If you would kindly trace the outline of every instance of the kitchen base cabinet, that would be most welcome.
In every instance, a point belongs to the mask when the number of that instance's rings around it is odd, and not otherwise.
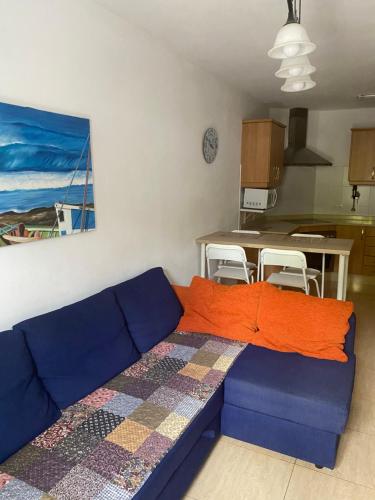
[[[349,274],[364,274],[363,265],[365,246],[365,240],[366,230],[363,226],[337,225],[336,228],[336,237],[339,238],[350,239],[354,240],[354,242],[350,256],[349,261]]]

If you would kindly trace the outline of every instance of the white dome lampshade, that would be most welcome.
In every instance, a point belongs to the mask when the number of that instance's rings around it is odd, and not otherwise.
[[[313,81],[309,75],[298,77],[293,77],[286,79],[285,83],[281,88],[282,91],[287,92],[298,92],[307,90],[311,89],[316,86],[316,82]]]
[[[276,37],[274,45],[268,52],[268,56],[275,59],[285,59],[310,54],[316,49],[316,45],[310,41],[309,37],[304,27],[300,24],[296,22],[292,22],[285,25],[280,29]]]
[[[279,78],[286,78],[304,76],[309,75],[315,72],[316,68],[312,66],[307,56],[301,56],[297,57],[284,59],[283,58],[280,69],[274,75]]]

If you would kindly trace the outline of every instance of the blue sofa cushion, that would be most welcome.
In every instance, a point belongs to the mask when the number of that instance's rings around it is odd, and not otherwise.
[[[355,362],[355,355],[350,355],[347,363],[311,358],[294,353],[283,353],[249,345],[241,354],[232,367],[225,380],[225,402],[237,407],[288,420],[296,423],[339,434],[344,430],[349,411],[354,380]]]
[[[159,267],[150,270],[134,278],[113,287],[120,306],[124,314],[129,331],[139,351],[143,353],[148,351],[159,342],[173,332],[177,325],[183,312],[182,307],[168,280],[164,274],[163,269]]]
[[[26,340],[36,364],[38,374],[52,397],[60,408],[65,408],[93,391],[138,360],[140,356],[127,330],[121,311],[118,306],[112,290],[108,289],[93,296],[55,311],[21,322],[13,328],[25,332]]]
[[[0,463],[26,444],[54,423],[60,417],[60,411],[50,397],[37,377],[33,361],[26,345],[22,332],[2,332],[0,338]]]

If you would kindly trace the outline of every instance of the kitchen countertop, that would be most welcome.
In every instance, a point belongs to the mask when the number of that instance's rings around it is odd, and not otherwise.
[[[274,216],[264,217],[250,222],[242,229],[257,230],[263,233],[284,234],[290,234],[298,231],[299,227],[304,226],[326,226],[349,225],[375,226],[375,217],[355,216],[347,216],[323,214],[321,215],[310,215],[306,214],[294,215]]]

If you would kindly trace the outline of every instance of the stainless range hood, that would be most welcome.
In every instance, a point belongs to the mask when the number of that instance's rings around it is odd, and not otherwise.
[[[290,110],[288,136],[288,146],[284,154],[284,165],[295,166],[331,166],[332,163],[306,147],[307,130],[308,112],[308,108],[294,108]]]

